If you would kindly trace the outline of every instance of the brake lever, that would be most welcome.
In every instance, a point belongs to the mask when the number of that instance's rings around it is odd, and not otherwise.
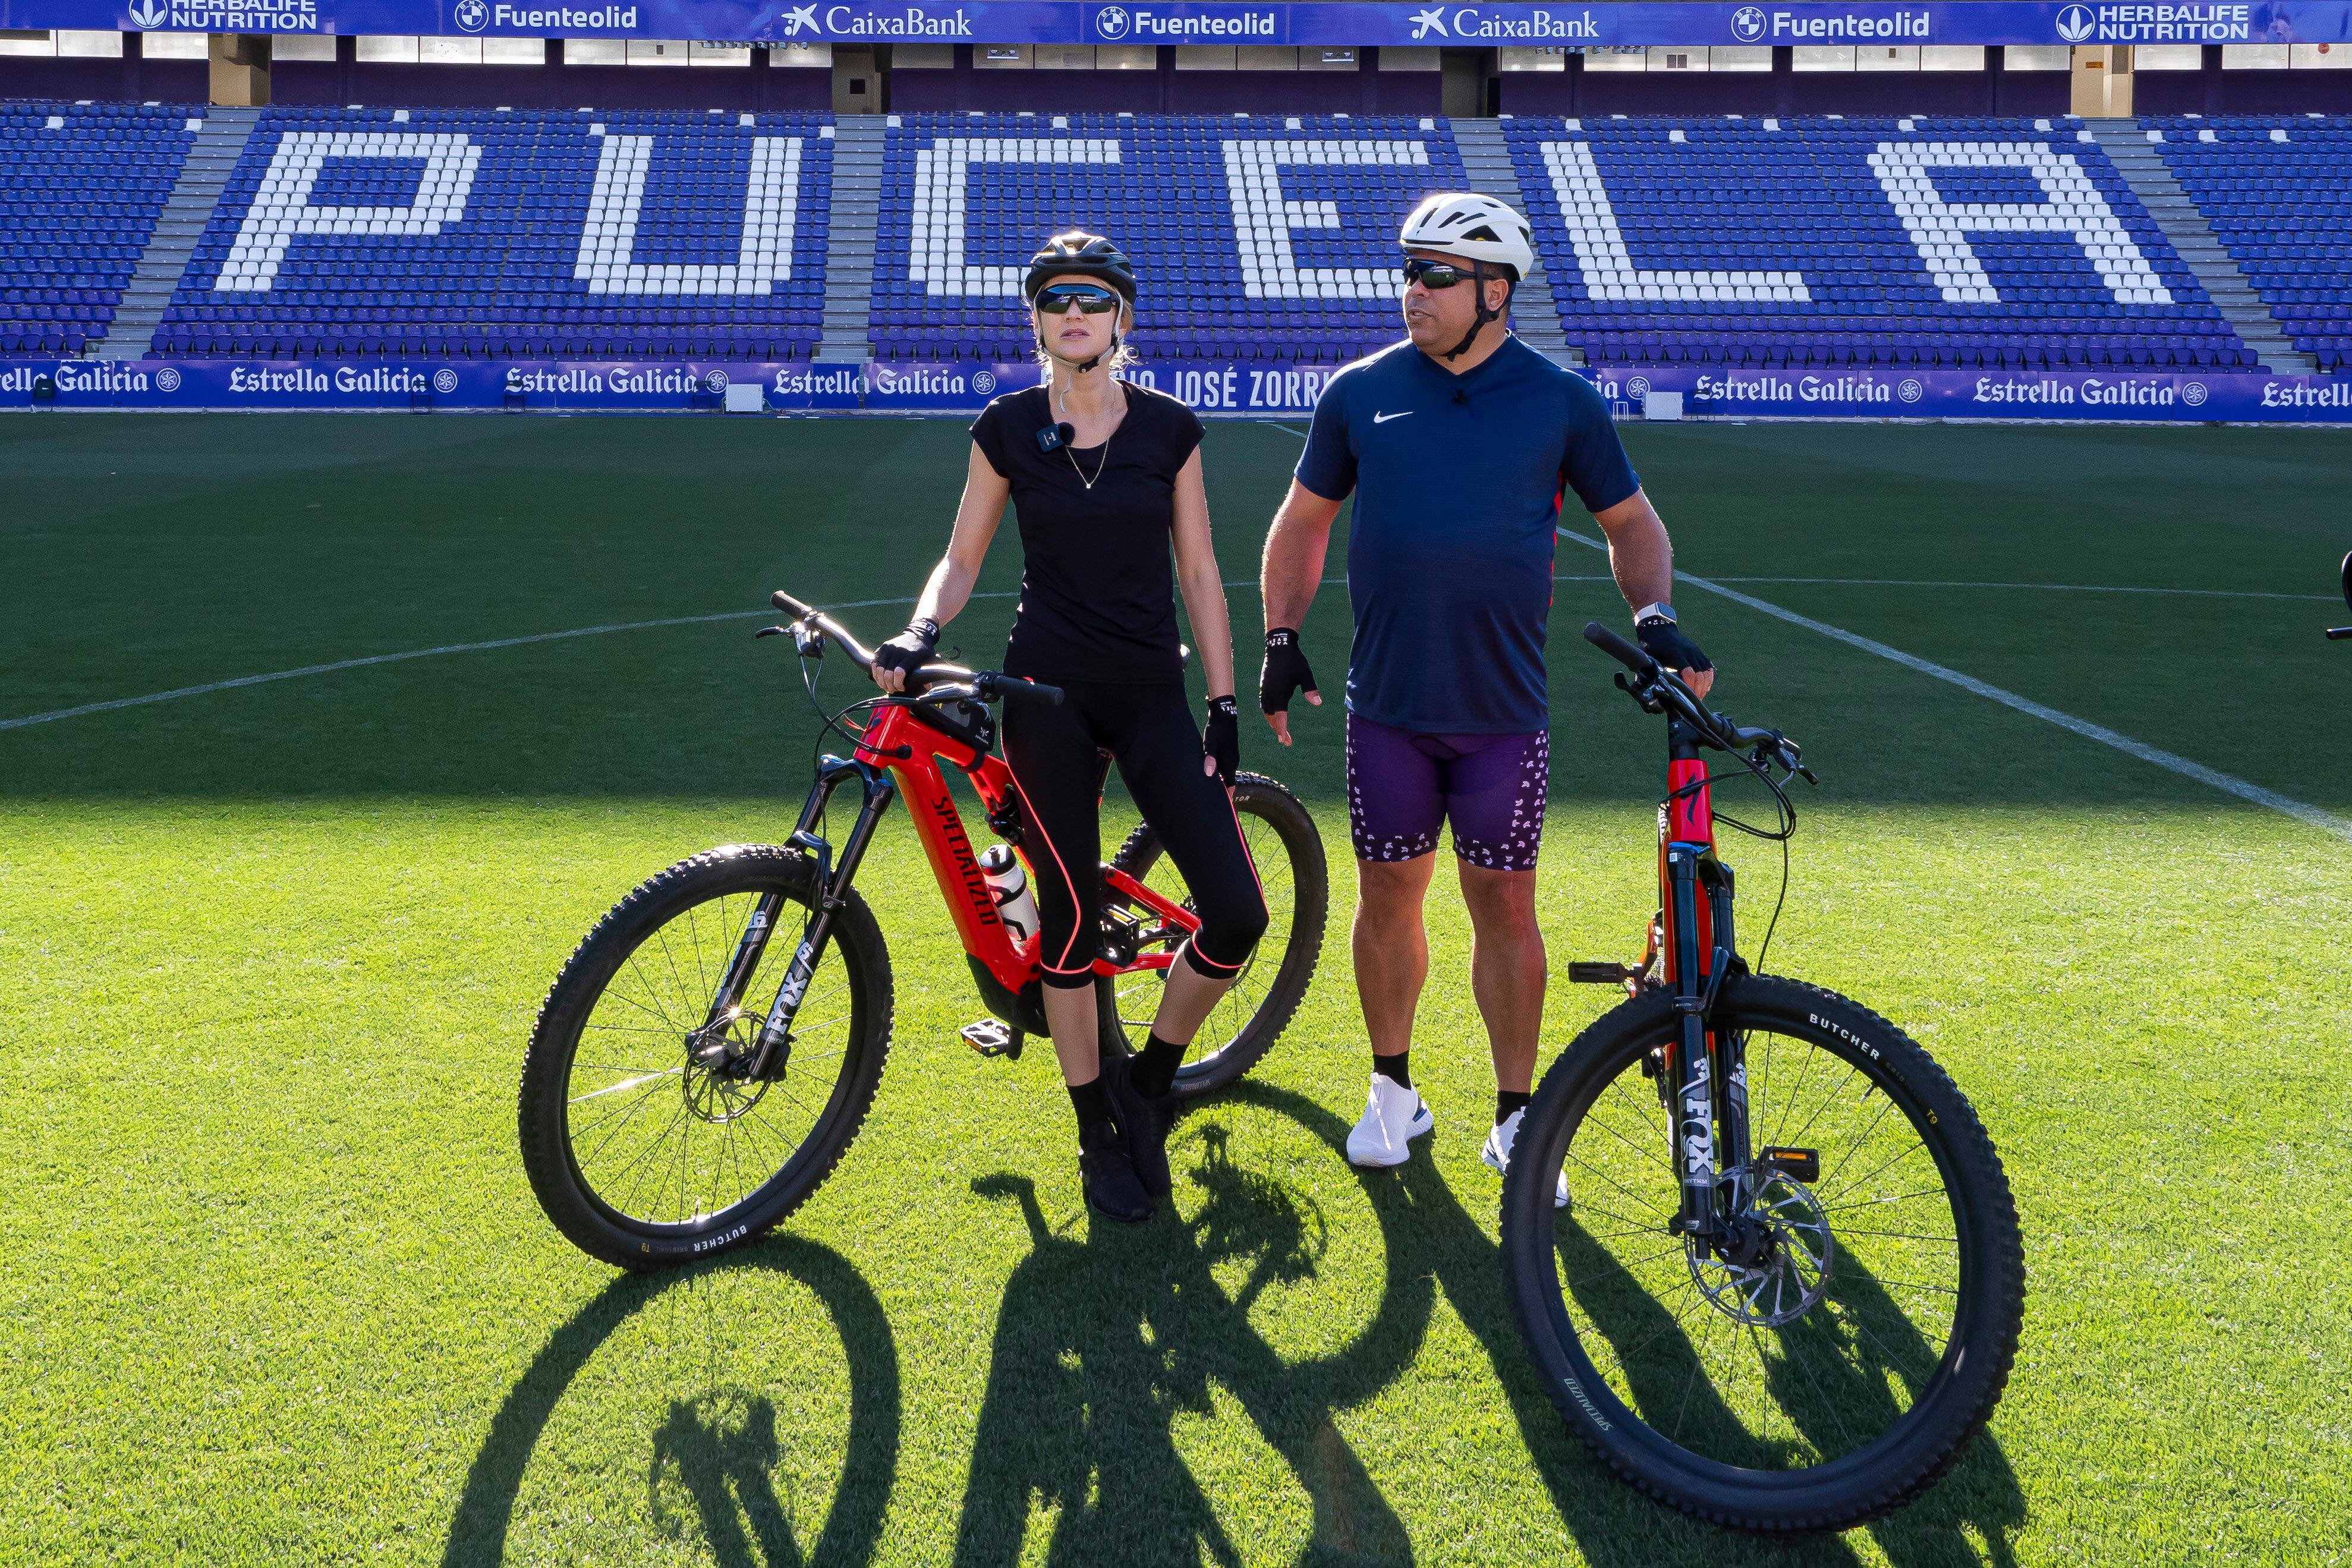
[[[785,633],[789,629],[786,626],[777,625],[761,628],[754,632],[755,640]]]
[[[1630,695],[1645,712],[1657,714],[1664,710],[1663,693],[1654,682],[1647,680],[1637,682],[1629,679],[1625,673],[1620,672],[1614,675],[1614,682],[1619,689]]]

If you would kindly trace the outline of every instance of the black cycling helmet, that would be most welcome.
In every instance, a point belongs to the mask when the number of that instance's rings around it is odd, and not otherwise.
[[[1131,309],[1137,297],[1135,278],[1129,257],[1108,238],[1082,230],[1071,230],[1052,237],[1032,258],[1023,291],[1024,300],[1034,305],[1038,291],[1055,276],[1076,275],[1092,279],[1116,290]]]

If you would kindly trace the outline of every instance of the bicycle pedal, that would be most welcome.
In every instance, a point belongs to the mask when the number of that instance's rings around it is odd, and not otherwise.
[[[982,1056],[992,1058],[1001,1057],[1017,1060],[1021,1057],[1025,1038],[1023,1031],[1010,1026],[1001,1020],[990,1017],[964,1026],[960,1033],[962,1039]]]
[[[1759,1163],[1769,1165],[1797,1182],[1811,1184],[1820,1181],[1821,1166],[1819,1150],[1790,1147],[1766,1147],[1758,1156]]]
[[[1639,972],[1620,963],[1604,962],[1571,962],[1569,966],[1569,978],[1572,984],[1624,984],[1637,978]]]

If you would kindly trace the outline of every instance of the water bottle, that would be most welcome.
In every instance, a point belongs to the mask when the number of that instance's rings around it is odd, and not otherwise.
[[[1000,917],[1017,946],[1036,935],[1040,928],[1039,914],[1023,867],[1015,852],[1008,846],[999,844],[991,846],[981,857],[980,864]]]

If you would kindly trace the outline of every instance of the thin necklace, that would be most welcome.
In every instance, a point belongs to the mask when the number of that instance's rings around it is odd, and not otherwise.
[[[1116,426],[1107,435],[1096,475],[1089,479],[1077,464],[1069,446],[1066,444],[1063,448],[1075,474],[1080,478],[1084,489],[1089,493],[1107,468],[1109,447],[1117,430]],[[1061,412],[1067,412],[1066,402],[1057,396]]]

